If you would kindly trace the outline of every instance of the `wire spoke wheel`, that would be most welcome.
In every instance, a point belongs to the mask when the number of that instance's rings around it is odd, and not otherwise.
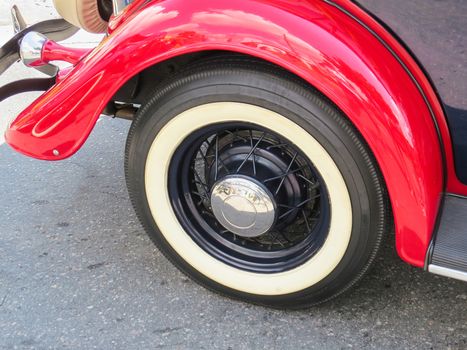
[[[288,140],[265,128],[241,123],[224,123],[205,128],[193,134],[179,146],[173,157],[169,172],[169,185],[172,202],[178,217],[195,242],[212,255],[230,265],[250,271],[263,272],[282,272],[299,265],[310,258],[320,248],[326,237],[329,224],[330,212],[326,189],[319,174],[309,159]],[[255,204],[258,195],[247,190],[256,187],[263,191],[271,205],[270,210],[262,216],[268,215],[268,227],[257,227],[262,224],[261,203]],[[224,193],[220,201],[212,191],[219,187]],[[233,201],[239,204],[236,209],[232,205]]]

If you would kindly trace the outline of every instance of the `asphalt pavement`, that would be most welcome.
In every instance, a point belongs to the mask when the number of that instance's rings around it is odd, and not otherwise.
[[[123,174],[123,150],[129,122],[102,117],[86,144],[75,156],[67,160],[53,163],[34,160],[15,153],[4,143],[0,148],[0,349],[287,349],[340,349],[345,348],[402,349],[467,349],[467,284],[430,274],[401,262],[394,252],[392,235],[388,238],[375,266],[356,288],[333,302],[307,310],[293,312],[268,309],[230,300],[216,295],[198,286],[176,270],[154,247],[138,222],[129,201]]]
[[[72,158],[59,162],[44,162],[27,158],[16,153],[0,141],[0,349],[320,349],[467,349],[467,283],[433,275],[403,263],[394,252],[394,236],[389,236],[374,267],[358,286],[335,301],[303,311],[281,311],[250,305],[221,297],[200,287],[179,272],[155,249],[138,222],[129,201],[123,174],[123,150],[130,122],[102,117],[85,146]],[[0,120],[14,116],[34,95],[9,100],[0,104]],[[0,83],[34,74],[18,65],[0,79]]]

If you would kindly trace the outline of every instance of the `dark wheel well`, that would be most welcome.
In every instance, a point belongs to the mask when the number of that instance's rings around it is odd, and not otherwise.
[[[192,53],[171,58],[156,64],[144,70],[126,82],[117,92],[112,99],[112,102],[117,102],[127,104],[142,104],[154,90],[156,86],[186,67],[188,65],[201,60],[213,57],[232,56],[232,55],[248,57],[249,56],[226,51],[203,51],[201,52]]]

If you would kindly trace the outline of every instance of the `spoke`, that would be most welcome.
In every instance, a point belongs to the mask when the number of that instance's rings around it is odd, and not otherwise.
[[[200,201],[196,203],[198,204],[196,205],[200,205],[203,201],[205,201],[209,202],[209,197],[208,197],[206,192],[203,187],[203,193],[201,193],[197,191],[192,190],[191,193],[196,195],[200,197]],[[202,183],[198,181],[193,181],[196,183],[202,185]]]
[[[216,154],[214,155],[208,155],[203,153],[201,148],[200,150],[199,148],[199,152],[201,155],[206,164],[209,164],[208,159],[208,158],[212,158],[217,156],[217,159],[215,159],[215,162],[219,162],[221,167],[225,169],[227,173],[228,176],[230,173],[229,169],[225,166],[225,164],[221,158],[221,157],[218,156],[218,149],[216,150]],[[216,173],[218,169],[216,166]],[[219,147],[217,146],[216,146],[217,148]],[[206,151],[207,153],[207,150]]]
[[[281,236],[289,243],[293,243],[293,242],[289,237],[288,239],[288,234],[293,234],[296,232],[287,232],[285,233],[281,233]]]
[[[236,137],[237,138],[238,138],[244,141],[245,142],[247,142],[247,139],[239,135],[235,132],[232,132],[228,130],[225,131],[230,135],[232,135],[233,139],[234,142]]]
[[[295,207],[293,208],[292,208],[286,211],[286,212],[281,215],[280,215],[278,219],[281,219],[293,212],[293,211],[299,209]]]
[[[290,170],[298,154],[296,151],[286,171],[286,175]],[[275,192],[276,197],[277,196],[285,180],[285,177],[283,177],[278,187]]]
[[[206,197],[209,198],[208,191],[209,193],[209,189],[208,187],[201,179],[196,169],[193,168],[193,169],[195,176],[204,190]]]
[[[215,180],[216,182],[218,178],[219,160],[219,145],[218,134],[216,134],[215,145]]]
[[[276,231],[275,235],[272,238],[272,240],[278,242],[283,248],[284,246],[284,245],[279,239],[278,241],[279,232]],[[282,233],[281,236],[283,236]],[[272,247],[272,244],[271,245]]]
[[[283,204],[279,204],[276,206],[290,209],[294,209],[296,208],[295,206],[291,206]]]
[[[280,216],[279,215],[279,219],[281,219],[289,214],[293,211],[300,208],[300,207],[309,202],[321,196],[320,195],[320,194],[317,195],[303,201],[296,206],[294,207],[290,207],[290,209],[288,210]]]
[[[262,246],[264,246],[263,242],[257,237],[256,237],[252,239],[252,241]]]
[[[205,196],[206,195],[197,191],[192,191],[191,193],[196,195],[200,197],[202,199],[209,199]]]
[[[312,186],[309,188],[313,190],[319,187],[320,185],[319,181],[313,182],[302,175],[300,174],[298,175],[297,176],[301,178],[307,182]]]
[[[258,146],[262,141],[264,138],[266,134],[263,131],[263,134],[259,140],[256,143],[251,150],[247,156],[243,161],[238,168],[236,172],[237,175],[241,169],[247,161],[255,151]]]
[[[202,161],[203,159],[205,163],[208,163],[207,159],[209,156],[207,154],[204,154],[202,149],[200,147],[199,152],[200,153],[202,157]],[[210,158],[211,157],[213,156],[210,156]]]
[[[253,162],[253,172],[256,177],[257,172],[256,171],[256,161],[254,151],[252,156]],[[253,146],[253,136],[251,128],[249,131],[250,135],[250,142],[252,148]]]
[[[280,179],[281,179],[291,174],[293,174],[301,170],[307,166],[302,166],[298,168],[290,171],[286,173],[273,177],[264,180],[261,182],[265,183]],[[298,176],[300,176],[299,174]]]
[[[200,199],[197,203],[198,206],[202,204],[204,200],[206,200],[207,199],[204,194],[202,194],[196,191],[192,191],[192,194],[194,194],[200,197]]]
[[[267,147],[266,149],[268,150],[276,148],[281,148],[289,145],[287,144],[289,143],[281,143],[273,145]]]
[[[305,210],[302,207],[302,213],[307,229],[308,234],[311,230],[311,228],[308,222],[308,220],[306,216]]]
[[[228,176],[230,173],[230,171],[226,166],[224,162],[221,158],[219,158],[222,169],[223,167],[226,171]]]
[[[205,186],[207,185],[202,182],[198,180],[194,180],[194,183],[197,184],[198,184],[204,187]]]

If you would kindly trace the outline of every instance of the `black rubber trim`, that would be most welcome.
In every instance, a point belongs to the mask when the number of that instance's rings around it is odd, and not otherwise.
[[[54,85],[56,81],[54,77],[52,78],[42,78],[26,79],[13,82],[6,85],[0,88],[0,102],[14,95],[21,93],[35,91],[45,91]]]
[[[426,95],[415,77],[406,65],[388,44],[375,32],[358,18],[344,8],[337,4],[331,0],[323,0],[328,4],[338,9],[353,19],[369,32],[388,50],[399,63],[409,76],[419,91],[428,108],[437,133],[443,165],[443,195],[440,204],[440,206],[433,231],[431,244],[434,244],[440,225],[442,213],[444,209],[445,199],[446,198],[445,194],[447,183],[447,167],[446,152],[438,123],[432,107]],[[402,45],[413,58],[427,78],[436,94],[437,98],[442,101],[431,79],[426,71],[412,52],[408,48],[406,44],[385,24],[359,3],[352,1],[355,4],[377,21],[380,24]],[[431,248],[426,251],[425,268],[427,267],[431,260]],[[446,112],[444,109],[444,104],[441,102],[444,114],[446,119]]]

